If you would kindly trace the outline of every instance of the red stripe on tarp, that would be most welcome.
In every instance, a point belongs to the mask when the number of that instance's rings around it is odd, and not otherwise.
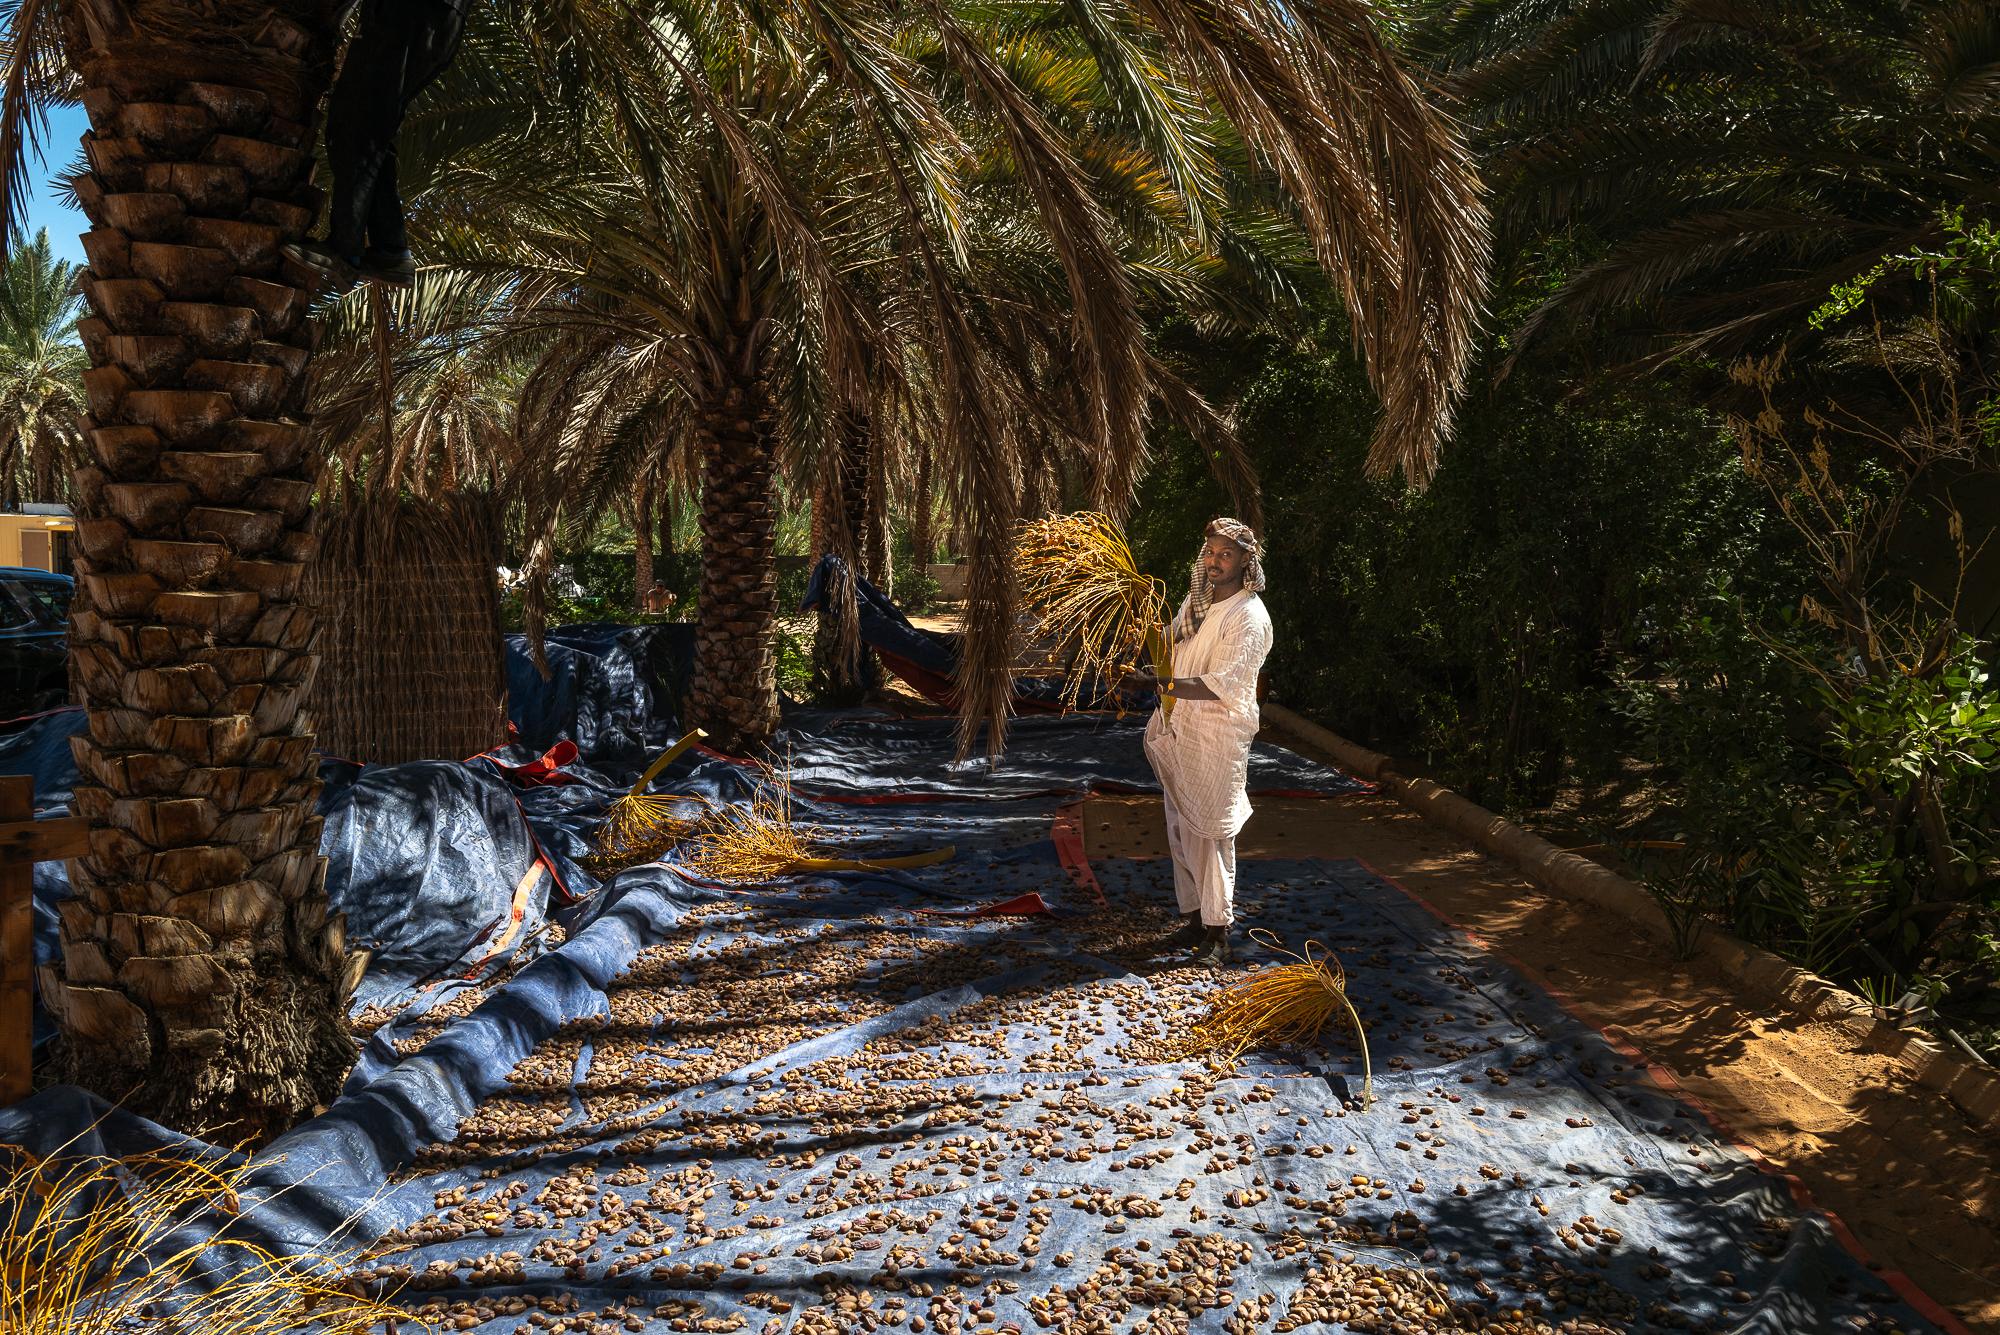
[[[955,683],[949,678],[921,667],[909,660],[878,648],[875,652],[880,662],[924,698],[941,707],[956,708],[957,696]]]
[[[1785,1182],[1797,1207],[1826,1218],[1838,1244],[1921,1315],[1951,1335],[1972,1335],[1967,1326],[1901,1270],[1877,1269],[1867,1249],[1836,1212],[1818,1204],[1803,1179],[1775,1165],[1741,1137],[1720,1113],[1683,1085],[1676,1073],[1655,1060],[1629,1040],[1585,1017],[1571,997],[1541,974],[1363,859],[1351,860],[1484,950],[1525,977],[1553,1000],[1566,1015],[1600,1035],[1614,1049],[1641,1069],[1665,1092],[1701,1114],[1722,1141],[1728,1143],[1765,1174]]]
[[[556,894],[565,906],[581,903],[583,897],[572,892],[563,878],[555,860],[549,856],[534,833],[531,823],[528,827],[529,836],[536,862],[546,870]],[[525,822],[526,814],[523,807],[522,814]]]
[[[758,769],[769,769],[768,765],[754,759],[732,755],[713,748],[702,742],[695,742],[690,745],[689,749],[713,759],[723,761],[740,767]]]
[[[1066,803],[1057,809],[1052,824],[1051,838],[1055,845],[1059,860],[1075,885],[1089,892],[1100,907],[1108,907],[1108,901],[1090,865],[1085,845],[1081,815],[1082,801]]]
[[[80,705],[67,705],[53,709],[0,721],[0,727],[10,727],[15,724],[25,723],[62,714],[81,711],[85,707]]]
[[[925,915],[969,920],[997,916],[1020,916],[1053,915],[1053,910],[1038,892],[1031,891],[1007,900],[967,910],[920,908],[914,911]]]

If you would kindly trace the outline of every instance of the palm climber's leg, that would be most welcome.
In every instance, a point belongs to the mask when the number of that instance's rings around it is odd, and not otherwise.
[[[329,100],[326,133],[328,163],[333,181],[327,241],[286,247],[290,257],[321,272],[332,285],[343,288],[359,276],[407,286],[415,271],[407,249],[402,204],[397,184],[396,140],[409,104],[450,64],[463,31],[463,14],[454,0],[364,0],[363,13]]]

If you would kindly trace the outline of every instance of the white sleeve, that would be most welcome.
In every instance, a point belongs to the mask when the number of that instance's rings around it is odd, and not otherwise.
[[[1198,678],[1235,717],[1254,720],[1257,715],[1256,689],[1258,676],[1271,647],[1272,631],[1268,618],[1247,607],[1222,628],[1223,641],[1215,666]]]

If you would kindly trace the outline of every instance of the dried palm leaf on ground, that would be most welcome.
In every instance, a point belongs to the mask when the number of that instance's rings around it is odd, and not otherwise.
[[[360,1257],[358,1250],[277,1255],[250,1241],[189,1227],[194,1218],[249,1218],[240,1194],[252,1166],[247,1160],[228,1164],[157,1151],[115,1158],[76,1150],[77,1141],[44,1159],[15,1144],[0,1145],[0,1330],[12,1335],[105,1335],[143,1329],[258,1335],[313,1331],[326,1335],[362,1335],[382,1329],[430,1329],[399,1307],[361,1295],[360,1287],[342,1276]]]
[[[1189,1054],[1205,1055],[1220,1065],[1232,1067],[1249,1048],[1310,1043],[1337,1014],[1344,1013],[1355,1034],[1364,1066],[1363,1105],[1372,1098],[1372,1069],[1365,1033],[1358,1014],[1346,995],[1344,969],[1330,950],[1318,941],[1307,941],[1302,954],[1287,950],[1273,933],[1261,928],[1250,930],[1252,939],[1294,962],[1255,970],[1223,988],[1210,1003],[1209,1011],[1195,1026],[1188,1039]]]
[[[713,881],[738,884],[757,883],[798,872],[906,870],[941,864],[956,854],[953,846],[927,852],[880,858],[858,859],[825,856],[814,849],[815,827],[794,825],[791,815],[791,792],[788,777],[780,771],[774,782],[754,795],[750,803],[708,803],[706,811],[684,843],[683,864],[697,874]]]
[[[1066,708],[1074,708],[1086,682],[1095,676],[1113,684],[1144,658],[1162,682],[1172,676],[1172,644],[1167,632],[1168,603],[1163,584],[1139,570],[1119,525],[1107,515],[1087,511],[1035,520],[1022,526],[1015,550],[1023,603],[1036,623],[1038,636],[1066,662],[1063,701]],[[1171,713],[1172,699],[1162,697],[1162,708]]]
[[[677,796],[653,796],[646,791],[662,771],[696,742],[708,736],[699,727],[682,736],[649,766],[631,788],[612,803],[596,835],[598,856],[608,863],[626,864],[664,852],[694,827],[699,811],[696,799]]]

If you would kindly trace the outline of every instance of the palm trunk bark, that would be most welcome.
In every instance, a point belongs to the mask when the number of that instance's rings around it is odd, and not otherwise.
[[[38,429],[34,445],[33,466],[33,500],[39,502],[53,502],[59,500],[59,487],[57,479],[58,451],[59,447],[54,435],[44,427]]]
[[[78,471],[76,564],[83,590],[71,633],[72,676],[89,710],[89,729],[72,742],[80,773],[73,807],[91,823],[90,852],[69,867],[75,897],[61,905],[62,962],[43,973],[44,995],[64,1034],[70,1078],[181,1128],[254,1137],[283,1127],[335,1095],[354,1051],[343,1014],[344,939],[324,897],[313,734],[299,707],[315,675],[315,619],[300,599],[301,574],[314,545],[303,401],[310,350],[306,291],[280,267],[279,245],[306,232],[319,202],[309,174],[317,104],[331,72],[337,0],[278,5],[247,0],[80,0],[68,10],[70,54],[83,78],[90,171],[77,191],[95,228],[84,237],[91,316],[78,326],[94,368],[86,374],[91,464]]]
[[[653,488],[651,476],[647,476],[641,482],[635,505],[634,544],[634,607],[642,611],[647,609],[647,595],[655,581],[652,535]]]
[[[672,489],[666,484],[664,474],[655,489],[654,503],[656,508],[652,520],[656,525],[655,545],[656,561],[675,556],[673,528]]]
[[[808,544],[809,556],[815,562],[831,549],[828,519],[830,509],[834,502],[826,480],[823,476],[815,480],[810,493],[809,533]]]
[[[703,463],[701,525],[703,556],[689,711],[691,722],[706,729],[721,747],[742,749],[769,739],[779,722],[773,644],[775,597],[775,426],[763,369],[762,329],[746,314],[717,341],[715,365],[697,389],[695,428]]]
[[[819,493],[820,511],[814,515],[824,549],[841,557],[849,578],[864,571],[861,549],[869,521],[871,435],[867,416],[856,409],[840,413],[829,468],[823,469]],[[852,584],[846,578],[829,588],[817,611],[814,642],[814,689],[820,702],[841,707],[858,703],[864,694],[859,670],[862,647],[859,640],[858,609]]]
[[[935,555],[933,532],[932,455],[930,443],[927,439],[920,442],[916,466],[914,510],[912,517],[912,541],[915,561],[919,568],[926,568],[934,561]]]
[[[870,430],[866,444],[865,505],[863,565],[868,578],[885,596],[894,597],[894,578],[889,477],[885,434],[878,430]]]

